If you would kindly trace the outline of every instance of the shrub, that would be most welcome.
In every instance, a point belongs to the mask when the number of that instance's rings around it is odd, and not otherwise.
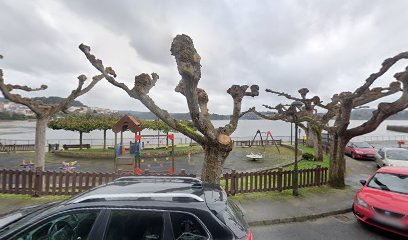
[[[302,155],[302,159],[308,161],[314,161],[315,159],[313,154],[309,153],[303,153]]]

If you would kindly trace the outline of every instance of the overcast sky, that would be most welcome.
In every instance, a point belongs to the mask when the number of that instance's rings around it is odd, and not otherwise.
[[[118,75],[118,80],[132,88],[135,74],[157,72],[161,78],[149,93],[159,106],[172,112],[187,112],[186,100],[173,90],[180,78],[174,59],[170,54],[170,47],[173,37],[182,33],[189,35],[202,59],[202,76],[199,86],[208,92],[210,99],[209,107],[212,113],[231,114],[232,99],[225,91],[233,84],[259,84],[261,96],[254,98],[244,98],[243,108],[255,106],[260,110],[264,109],[261,104],[275,105],[286,100],[265,92],[266,87],[296,95],[299,88],[307,87],[311,92],[327,100],[335,93],[343,91],[354,91],[372,72],[376,72],[384,59],[408,50],[408,13],[408,1],[345,0],[341,1],[318,0],[243,1],[201,1],[181,0],[145,1],[126,0],[121,1],[43,0],[35,1],[13,0],[1,0],[0,5],[0,54],[5,57],[0,62],[7,83],[30,85],[34,88],[46,83],[50,88],[34,95],[66,97],[77,85],[77,76],[84,73],[90,78],[97,73],[77,47],[81,43],[89,45],[95,55],[103,60],[106,66],[112,66]],[[101,82],[88,93],[78,99],[86,105],[121,110],[148,111],[136,100],[131,98],[122,90],[110,85],[106,80]],[[403,70],[408,62],[402,62],[394,67],[377,85],[387,86],[394,73]]]

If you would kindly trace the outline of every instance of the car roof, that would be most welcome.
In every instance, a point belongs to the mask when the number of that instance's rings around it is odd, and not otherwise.
[[[394,166],[384,166],[377,170],[377,173],[387,173],[400,174],[404,174],[404,175],[408,174],[408,167]]]
[[[226,194],[219,185],[205,183],[196,178],[188,177],[184,177],[136,176],[120,177],[112,182],[102,185],[80,195],[67,201],[66,204],[92,201],[96,201],[117,200],[115,201],[126,200],[153,201],[158,199],[162,202],[206,202],[210,204],[217,202],[226,202]]]
[[[386,147],[382,148],[384,151],[393,150],[399,150],[408,151],[408,149],[395,147]]]

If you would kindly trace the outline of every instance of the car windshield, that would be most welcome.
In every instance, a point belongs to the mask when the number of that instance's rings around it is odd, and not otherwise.
[[[400,193],[407,194],[408,194],[408,175],[400,174],[380,173],[376,173],[367,185],[369,187],[382,190]]]
[[[355,147],[358,148],[372,148],[372,146],[365,142],[357,142],[359,143],[354,143]]]
[[[399,160],[408,161],[408,150],[402,149],[395,149],[391,150],[388,150],[386,153],[387,158],[390,159],[395,160]]]

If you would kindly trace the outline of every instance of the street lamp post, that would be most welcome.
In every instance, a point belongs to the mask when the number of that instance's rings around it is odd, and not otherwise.
[[[303,104],[303,103],[299,101],[295,101],[290,105],[292,106],[294,111],[293,114],[293,120],[295,124],[295,155],[294,170],[293,179],[292,177],[293,183],[293,194],[294,196],[298,196],[299,195],[298,188],[298,122],[297,109],[301,109],[300,108]]]

